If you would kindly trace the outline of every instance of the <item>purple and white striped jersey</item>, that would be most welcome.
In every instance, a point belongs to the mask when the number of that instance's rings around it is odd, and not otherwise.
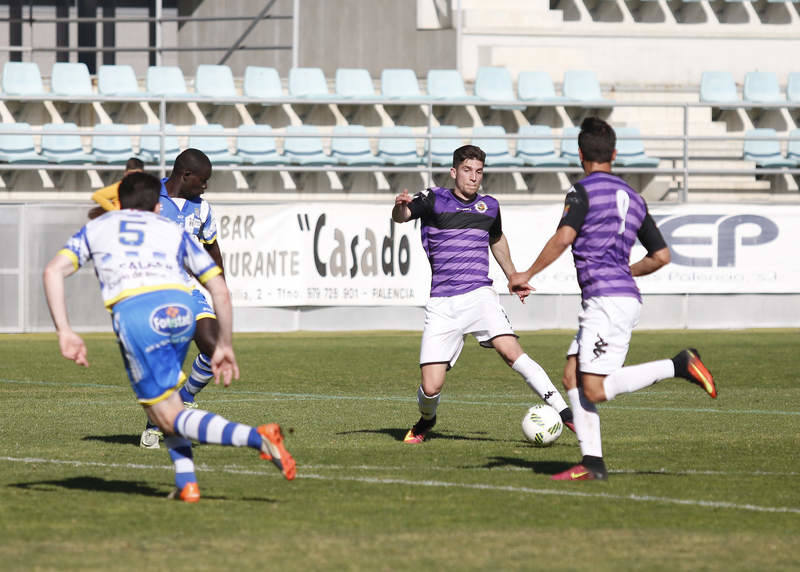
[[[646,203],[640,195],[619,177],[606,172],[594,172],[575,184],[569,191],[565,200],[565,207],[559,227],[566,224],[578,231],[572,246],[572,252],[583,299],[601,296],[635,297],[641,302],[641,296],[630,271],[630,256],[631,250],[638,237],[649,253],[664,248],[666,244],[648,212]]]
[[[430,297],[443,297],[463,294],[494,283],[488,276],[489,268],[488,248],[490,243],[502,236],[502,229],[499,204],[492,196],[477,194],[471,201],[465,202],[456,197],[452,189],[435,187],[417,193],[409,205],[412,219],[421,219],[421,239],[430,263],[432,272]]]

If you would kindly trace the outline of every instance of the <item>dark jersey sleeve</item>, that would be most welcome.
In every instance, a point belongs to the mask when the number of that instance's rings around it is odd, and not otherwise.
[[[651,215],[648,211],[637,234],[638,239],[646,249],[649,255],[668,246]]]
[[[489,230],[489,239],[492,244],[498,240],[503,234],[502,227],[501,216],[499,206],[498,207],[497,215],[492,225]]]
[[[427,189],[417,193],[408,205],[411,212],[411,219],[425,218],[434,212],[435,195],[431,189]]]
[[[588,194],[585,189],[581,184],[575,184],[568,192],[565,199],[565,204],[561,219],[558,225],[559,228],[565,225],[569,226],[579,232],[589,208],[589,203]]]

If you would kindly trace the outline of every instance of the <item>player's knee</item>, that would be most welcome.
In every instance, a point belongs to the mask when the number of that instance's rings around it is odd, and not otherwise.
[[[598,403],[606,401],[605,392],[602,386],[597,387],[593,385],[586,386],[585,384],[583,391],[584,395],[590,402],[594,403]]]
[[[217,324],[215,319],[205,318],[197,322],[194,338],[196,344],[201,353],[210,356],[214,353],[217,339]]]

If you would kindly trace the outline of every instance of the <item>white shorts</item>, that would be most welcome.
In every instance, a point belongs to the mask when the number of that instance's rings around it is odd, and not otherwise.
[[[493,347],[491,339],[503,335],[515,335],[509,319],[499,301],[499,296],[491,286],[485,286],[464,294],[447,297],[431,297],[425,309],[425,322],[422,338],[420,354],[420,364],[447,363],[451,367],[455,364],[463,348],[465,334],[472,334],[483,347]]]
[[[578,371],[592,374],[607,375],[621,368],[625,361],[630,342],[632,331],[638,323],[642,304],[637,299],[629,297],[593,297],[581,303],[583,308],[579,315],[579,329],[568,350],[567,356],[578,355]]]

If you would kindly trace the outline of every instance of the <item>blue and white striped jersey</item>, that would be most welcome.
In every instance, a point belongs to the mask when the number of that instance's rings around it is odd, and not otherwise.
[[[202,244],[212,244],[216,241],[217,233],[216,222],[210,204],[200,197],[190,199],[170,197],[164,184],[168,179],[163,178],[159,200],[161,207],[161,215],[179,224],[193,237]]]

